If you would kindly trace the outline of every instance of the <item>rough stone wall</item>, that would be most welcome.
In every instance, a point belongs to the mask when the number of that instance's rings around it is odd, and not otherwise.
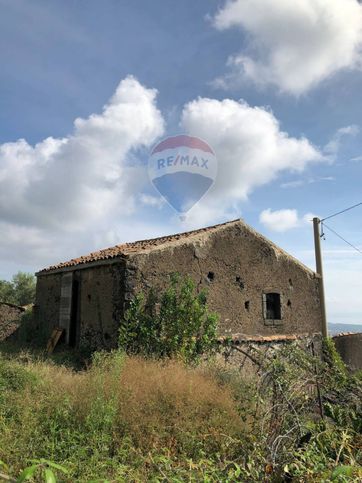
[[[91,267],[83,270],[79,270],[80,278],[80,345],[96,349],[104,348],[108,349],[116,347],[117,344],[119,321],[123,314],[124,290],[124,284],[123,267],[121,263],[119,264],[105,265],[97,267]]]
[[[174,272],[191,276],[197,285],[198,289],[205,288],[208,292],[209,307],[220,314],[220,335],[233,333],[270,335],[275,333],[296,334],[320,332],[321,314],[317,280],[314,273],[286,254],[264,238],[240,223],[229,226],[215,232],[175,243],[128,257],[128,297],[140,290],[146,292],[152,287],[160,292],[169,284],[169,275]],[[264,292],[279,292],[282,297],[282,320],[273,326],[264,321],[262,296]]]
[[[354,334],[344,334],[338,335],[333,338],[336,348],[345,364],[353,371],[362,370],[362,333],[356,333]]]
[[[73,279],[77,279],[79,284],[78,301],[79,334],[78,339],[79,346],[94,349],[111,349],[117,346],[119,321],[123,315],[125,286],[124,269],[124,264],[121,260],[119,263],[95,266],[73,271]],[[35,312],[38,325],[46,337],[50,336],[53,329],[59,326],[59,319],[62,272],[52,274],[40,275],[37,280],[37,290]]]
[[[123,257],[103,264],[95,264],[84,267],[73,267],[79,281],[80,291],[79,295],[80,345],[95,348],[111,348],[116,346],[119,322],[123,316],[124,309],[137,292],[142,291],[146,293],[151,289],[162,292],[169,284],[171,274],[175,272],[193,277],[198,290],[207,289],[209,308],[220,314],[220,335],[240,334],[247,335],[300,334],[321,332],[321,314],[318,288],[319,282],[314,273],[247,226],[240,222],[185,238],[181,237],[159,246],[145,245],[141,252],[129,253]],[[49,333],[59,322],[62,271],[38,275],[36,307],[35,312],[40,325]],[[263,293],[274,292],[281,294],[282,318],[274,321],[264,320]]]
[[[237,368],[246,379],[255,380],[256,376],[262,375],[265,368],[264,364],[273,359],[278,352],[289,346],[295,346],[303,350],[312,356],[321,357],[322,351],[322,338],[320,334],[312,334],[310,335],[294,336],[289,339],[287,337],[276,339],[266,337],[262,337],[248,340],[239,340],[235,341],[229,346],[221,350],[218,356],[218,363],[226,367]]]
[[[6,303],[0,302],[0,341],[4,340],[11,336],[17,329],[19,326],[21,316],[24,311],[24,309],[15,305]]]
[[[60,295],[61,287],[61,272],[44,276],[37,276],[36,295],[36,300],[34,308],[34,313],[37,326],[45,337],[49,337],[54,328],[58,327],[59,323]]]

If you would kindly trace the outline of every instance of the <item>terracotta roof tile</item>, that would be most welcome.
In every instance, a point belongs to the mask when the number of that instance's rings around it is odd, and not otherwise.
[[[333,336],[333,340],[335,338],[352,336],[361,335],[362,333],[362,332],[342,332]]]
[[[151,239],[142,240],[118,245],[91,253],[87,255],[72,259],[71,260],[50,266],[38,272],[37,274],[41,274],[60,269],[108,259],[112,259],[134,253],[138,253],[147,250],[159,247],[159,246],[173,242],[186,240],[193,236],[214,231],[223,226],[234,224],[240,221],[239,219],[200,229],[182,233]]]
[[[230,337],[223,336],[218,339],[221,343],[225,340],[230,340],[235,344],[248,342],[255,343],[281,342],[291,341],[303,339],[307,337],[313,337],[321,335],[318,333],[311,334],[305,333],[301,334],[278,334],[266,336],[259,335],[255,335],[235,334]]]

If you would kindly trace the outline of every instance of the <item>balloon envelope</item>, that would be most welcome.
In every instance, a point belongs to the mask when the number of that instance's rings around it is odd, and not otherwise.
[[[217,172],[217,163],[215,155],[210,146],[204,141],[196,137],[185,135],[181,135],[167,138],[159,143],[153,149],[149,161],[148,168],[151,181],[158,191],[174,209],[180,213],[185,213],[191,209],[206,193],[214,183]]]

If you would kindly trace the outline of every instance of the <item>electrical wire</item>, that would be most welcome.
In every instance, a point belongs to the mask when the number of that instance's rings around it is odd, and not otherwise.
[[[362,202],[361,202],[338,212],[328,216],[320,220],[322,222],[338,215],[346,212],[361,205],[362,205]]]
[[[324,226],[326,228],[334,234],[352,248],[362,255],[362,251],[351,243],[349,242],[334,230],[328,226],[321,220],[322,233],[321,237],[322,236],[324,235],[323,230]]]

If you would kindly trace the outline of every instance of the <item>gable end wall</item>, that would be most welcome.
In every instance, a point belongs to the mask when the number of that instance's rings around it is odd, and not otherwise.
[[[131,288],[128,294],[129,299],[138,291],[148,292],[151,287],[160,292],[168,286],[171,273],[175,272],[192,277],[198,289],[207,289],[210,309],[220,314],[219,334],[271,335],[276,333],[295,334],[315,333],[321,330],[321,314],[318,281],[314,273],[242,224],[236,224],[215,232],[164,247],[129,257],[128,265],[133,268],[128,281]],[[281,294],[283,320],[271,323],[263,318],[263,293],[276,292]],[[211,271],[215,276],[211,282],[207,276]]]

